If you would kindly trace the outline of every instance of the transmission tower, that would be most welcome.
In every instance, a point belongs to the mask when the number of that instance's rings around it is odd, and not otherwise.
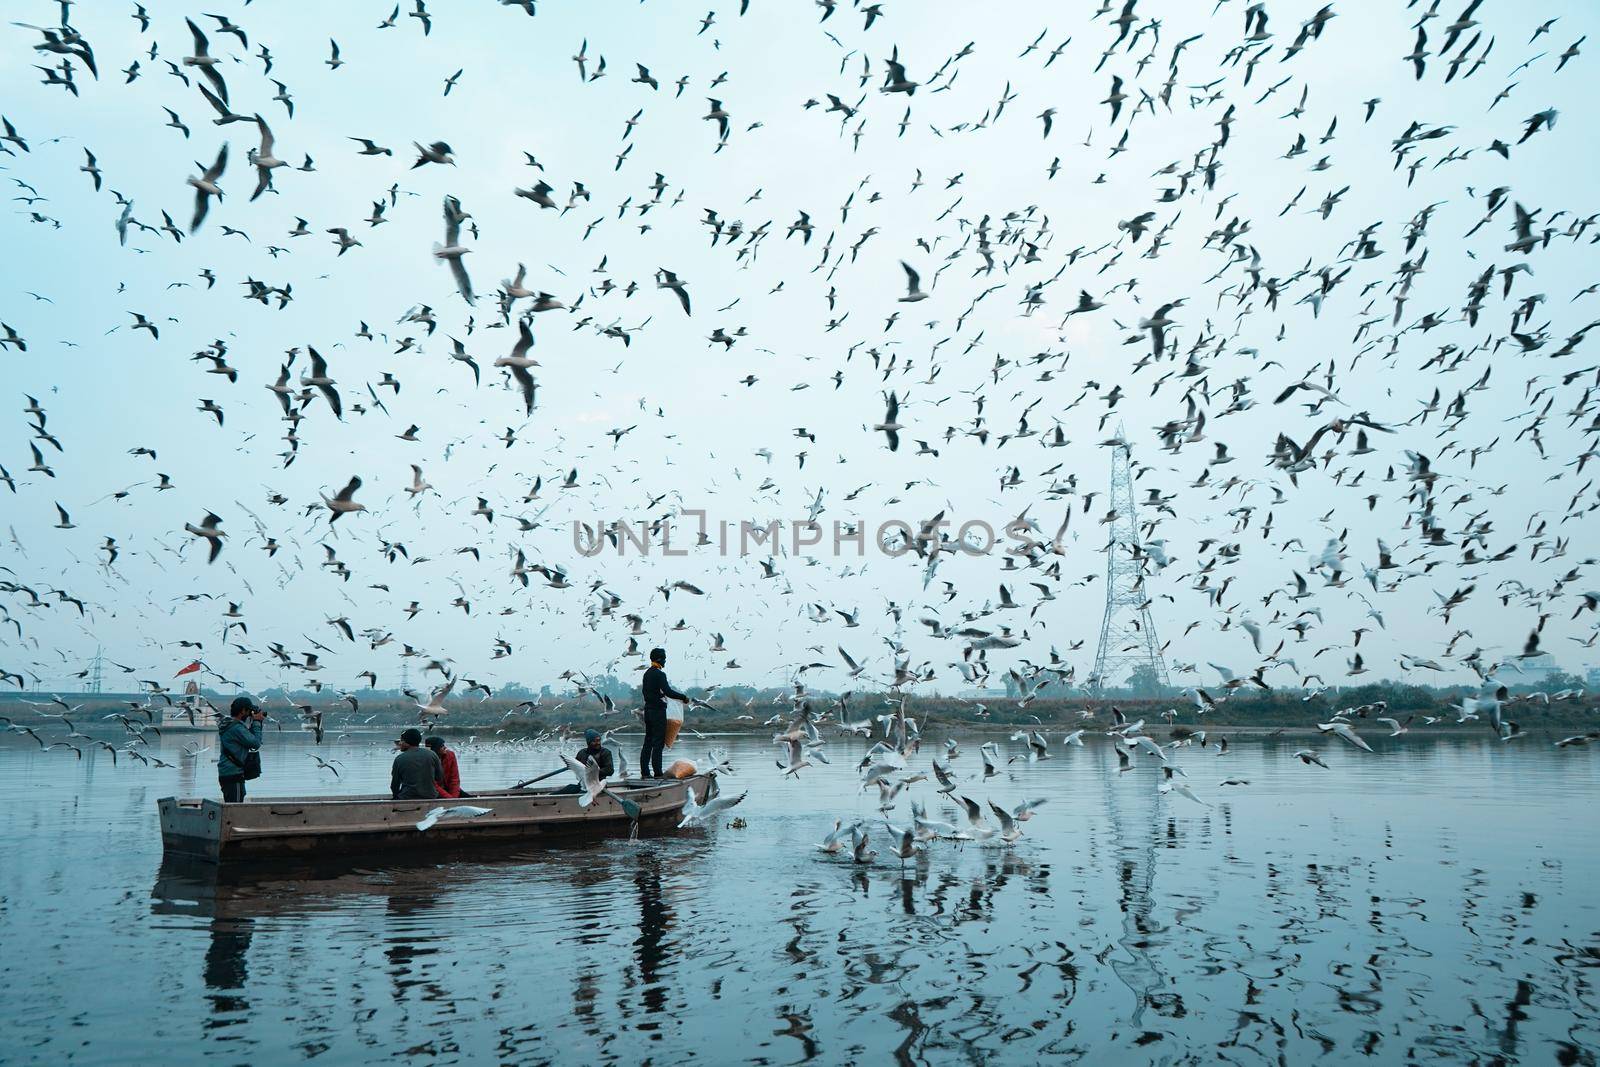
[[[92,694],[101,694],[103,684],[102,671],[103,647],[98,647],[91,663],[87,691]]]
[[[1112,513],[1107,550],[1106,606],[1092,680],[1095,694],[1127,682],[1133,672],[1147,673],[1164,691],[1170,686],[1157,634],[1149,610],[1149,596],[1145,587],[1145,556],[1140,546],[1138,521],[1129,466],[1130,451],[1120,427],[1118,438],[1124,442],[1113,447],[1109,502]]]

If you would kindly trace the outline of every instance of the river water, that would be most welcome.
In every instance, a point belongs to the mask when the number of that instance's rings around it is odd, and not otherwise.
[[[1306,739],[1236,739],[1226,757],[1194,746],[1173,754],[1201,802],[1158,792],[1159,770],[1148,756],[1122,774],[1105,742],[1063,750],[983,782],[975,737],[953,764],[967,794],[1006,805],[1048,799],[1011,848],[940,842],[903,865],[875,830],[876,861],[864,867],[813,849],[837,818],[877,820],[877,791],[861,793],[853,768],[866,743],[833,740],[832,763],[785,780],[755,739],[722,739],[739,772],[724,788],[750,794],[734,812],[748,824],[554,851],[527,850],[423,864],[352,862],[330,870],[216,878],[188,865],[163,865],[154,802],[163,795],[217,794],[212,752],[185,759],[180,735],[160,742],[171,770],[39,747],[23,735],[0,737],[0,970],[10,1025],[0,1063],[566,1062],[647,1063],[1043,1062],[1593,1062],[1600,1045],[1600,746],[1555,750],[1545,738],[1505,744],[1410,734],[1370,755],[1318,738],[1328,771],[1292,759]],[[342,762],[342,778],[316,767],[307,737],[270,735],[253,795],[382,791],[390,755],[379,737],[316,748]],[[465,786],[503,785],[551,767],[553,753],[478,744],[459,747]],[[923,782],[907,789],[952,822],[957,815]],[[890,817],[908,823],[906,794]]]

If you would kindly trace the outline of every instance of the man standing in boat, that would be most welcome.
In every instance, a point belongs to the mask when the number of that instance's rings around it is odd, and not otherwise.
[[[246,696],[238,696],[231,704],[229,718],[219,726],[219,745],[218,770],[219,782],[225,803],[237,803],[245,801],[245,780],[259,775],[259,752],[262,742],[265,713]]]
[[[672,698],[687,704],[690,698],[672,688],[664,672],[666,651],[658,646],[650,651],[651,666],[645,671],[642,683],[644,707],[644,741],[640,759],[640,777],[663,778],[662,762],[667,730],[666,698]]]

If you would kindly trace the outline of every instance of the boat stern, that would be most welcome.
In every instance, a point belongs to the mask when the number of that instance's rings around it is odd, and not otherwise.
[[[224,827],[223,804],[214,799],[165,797],[157,801],[163,842],[163,852],[195,857],[216,863],[220,858]]]

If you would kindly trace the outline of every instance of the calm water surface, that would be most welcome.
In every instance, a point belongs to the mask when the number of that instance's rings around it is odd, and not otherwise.
[[[878,832],[879,861],[864,868],[813,849],[837,818],[876,817],[876,797],[854,787],[861,741],[831,743],[833,763],[782,781],[764,745],[730,738],[747,824],[562,851],[525,850],[445,863],[359,865],[296,876],[218,880],[162,864],[154,801],[172,793],[217,795],[213,752],[184,761],[181,735],[163,741],[173,770],[41,750],[26,738],[0,738],[0,970],[10,1025],[0,1061],[22,1063],[545,1062],[1042,1062],[1594,1062],[1600,1039],[1600,751],[1412,736],[1372,756],[1319,740],[1332,770],[1304,767],[1290,757],[1302,740],[1237,741],[1225,758],[1193,747],[1174,756],[1207,806],[1156,791],[1160,776],[1148,759],[1122,775],[1105,744],[1064,751],[963,790],[1005,804],[1049,798],[1014,848],[939,843],[903,868]],[[257,795],[382,790],[389,756],[377,739],[323,746],[345,766],[342,780],[317,769],[301,736],[269,736]],[[552,754],[478,745],[460,748],[466,787],[506,784],[552,766]],[[954,767],[970,783],[981,770],[973,737]],[[955,817],[924,782],[907,791]]]

